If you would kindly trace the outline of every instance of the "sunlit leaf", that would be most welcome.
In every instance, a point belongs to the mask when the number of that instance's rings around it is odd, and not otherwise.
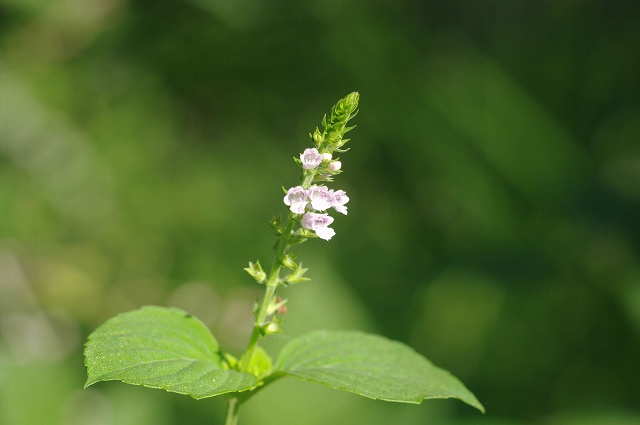
[[[107,321],[90,335],[85,350],[85,362],[88,372],[88,378],[85,387],[100,381],[117,380],[127,383],[189,395],[197,399],[213,396],[230,392],[247,390],[256,385],[256,378],[252,375],[226,369],[216,340],[204,324],[197,319],[178,309],[157,307],[144,307],[138,310],[121,314]]]
[[[276,372],[344,390],[375,399],[398,402],[419,403],[424,399],[441,398],[456,398],[484,412],[484,408],[470,391],[456,378],[446,371],[435,366],[428,360],[404,344],[380,336],[356,332],[316,331],[290,341],[282,350],[275,368]]]

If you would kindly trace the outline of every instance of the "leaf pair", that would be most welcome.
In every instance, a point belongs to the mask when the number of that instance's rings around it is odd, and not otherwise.
[[[157,307],[144,307],[138,310],[119,315],[109,320],[90,335],[85,351],[85,362],[88,372],[86,387],[100,381],[117,380],[127,383],[189,395],[197,399],[233,392],[241,392],[251,390],[262,384],[254,375],[233,370],[225,359],[215,339],[204,324],[197,319],[178,309]],[[485,410],[472,393],[458,380],[447,372],[435,366],[408,346],[379,336],[356,332],[316,331],[292,340],[283,348],[270,376],[270,380],[283,376],[291,376],[380,400],[413,403],[420,403],[424,398],[457,398],[480,410]]]

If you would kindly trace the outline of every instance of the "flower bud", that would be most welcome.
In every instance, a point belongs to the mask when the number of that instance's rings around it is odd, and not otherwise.
[[[346,143],[349,139],[343,139],[344,135],[354,127],[347,127],[347,122],[357,114],[357,108],[360,95],[356,92],[352,92],[334,105],[329,116],[325,116],[323,120],[323,125],[326,133],[325,142],[333,150],[338,149]]]
[[[312,137],[313,140],[316,145],[316,146],[320,146],[320,144],[324,141],[324,137],[323,136],[320,132],[318,128],[317,127]]]
[[[329,171],[334,172],[335,172],[340,170],[342,165],[340,161],[333,161],[329,164],[328,169]]]

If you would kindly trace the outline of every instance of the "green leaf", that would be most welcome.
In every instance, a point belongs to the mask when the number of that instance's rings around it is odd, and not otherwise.
[[[240,361],[240,368],[249,372],[253,375],[261,379],[271,374],[272,370],[272,362],[271,358],[265,350],[261,346],[256,346],[250,364],[246,365],[246,356],[243,356]]]
[[[200,399],[230,392],[252,389],[257,383],[256,378],[252,375],[228,369],[216,340],[204,324],[197,319],[178,309],[147,306],[131,312],[121,314],[107,321],[90,335],[85,348],[85,363],[88,373],[85,388],[99,381],[119,380],[125,383],[160,389],[187,395]]]
[[[484,412],[484,408],[470,391],[456,378],[446,371],[435,366],[428,360],[406,345],[380,336],[356,332],[317,331],[292,340],[282,349],[275,368],[276,374],[280,373],[344,390],[375,399],[398,402],[419,403],[424,399],[439,398],[456,398]]]

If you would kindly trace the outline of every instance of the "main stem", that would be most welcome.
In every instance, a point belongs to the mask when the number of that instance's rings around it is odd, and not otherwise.
[[[243,357],[246,359],[243,363],[243,369],[249,366],[259,340],[263,333],[263,330],[267,316],[268,309],[275,295],[276,290],[279,283],[279,275],[289,242],[289,241],[295,222],[293,215],[290,215],[288,223],[277,244],[273,263],[267,279],[265,283],[265,293],[261,303],[255,315],[255,321],[248,345]]]
[[[289,240],[296,222],[293,214],[289,214],[289,220],[276,245],[274,259],[268,276],[265,285],[265,294],[257,312],[256,311],[254,325],[247,348],[244,354],[246,361],[243,362],[243,369],[249,366],[260,338],[262,336],[268,309],[275,295],[276,290],[279,283],[279,276],[283,261],[289,246]],[[313,181],[315,174],[315,170],[305,170],[304,179],[302,185],[303,188],[308,189]]]
[[[288,222],[276,245],[274,259],[265,284],[265,294],[255,315],[255,319],[253,329],[241,364],[240,371],[246,372],[252,361],[257,346],[261,336],[263,335],[265,322],[268,314],[268,309],[274,299],[276,290],[280,282],[280,273],[290,240],[296,221],[294,214],[290,214]],[[239,397],[230,397],[228,400],[228,408],[225,423],[225,425],[237,425],[238,419],[238,413],[240,405],[247,397],[245,396],[242,401]],[[315,175],[315,170],[306,170],[302,186],[307,190],[312,182]]]
[[[238,414],[240,403],[239,397],[230,397],[228,400],[228,408],[225,421],[225,425],[237,425],[238,421]]]

